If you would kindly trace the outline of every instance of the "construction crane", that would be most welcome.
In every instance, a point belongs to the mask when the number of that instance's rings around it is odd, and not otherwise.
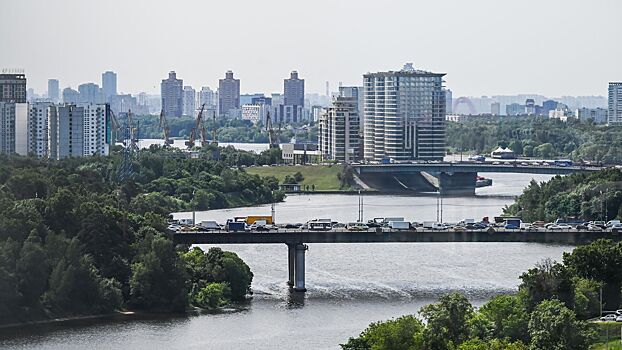
[[[269,141],[269,148],[271,149],[275,148],[279,148],[278,140],[276,138],[275,132],[274,132],[272,123],[270,115],[270,112],[268,112],[266,118],[266,130],[268,131]]]
[[[205,135],[205,129],[202,120],[202,115],[206,104],[202,104],[201,108],[198,114],[196,119],[194,128],[190,130],[189,140],[184,143],[190,148],[194,148],[196,137],[198,132],[201,138],[202,147],[206,144]]]
[[[121,129],[121,126],[118,121],[115,114],[111,108],[110,111],[111,137],[111,145],[115,145],[118,139],[118,135]]]
[[[212,136],[212,140],[211,144],[217,146],[218,144],[216,136],[217,136],[217,131],[216,114],[214,110],[213,112],[213,125]]]
[[[170,128],[167,121],[163,110],[161,110],[159,122],[159,127],[163,130],[164,142],[164,147],[166,147],[174,143],[172,139],[170,139]]]

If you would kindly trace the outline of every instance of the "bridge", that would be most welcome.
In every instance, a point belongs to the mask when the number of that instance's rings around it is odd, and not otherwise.
[[[370,187],[385,192],[400,192],[406,190],[411,190],[419,192],[435,192],[439,190],[444,194],[461,194],[474,195],[478,173],[516,173],[562,175],[578,172],[592,172],[604,169],[600,167],[569,166],[565,167],[549,165],[522,164],[515,161],[500,161],[498,162],[462,162],[458,163],[450,162],[427,163],[419,162],[388,164],[354,164],[352,167],[361,181]]]
[[[427,243],[450,242],[518,242],[551,243],[577,245],[585,244],[601,238],[605,238],[617,241],[622,241],[622,231],[610,231],[594,232],[574,230],[557,231],[532,231],[508,230],[498,229],[454,231],[444,230],[439,231],[423,230],[399,230],[381,229],[362,231],[334,230],[328,231],[276,230],[257,232],[235,232],[217,231],[185,233],[181,232],[168,232],[171,238],[175,244],[286,244],[288,248],[288,283],[296,291],[305,292],[305,253],[308,248],[307,243]]]

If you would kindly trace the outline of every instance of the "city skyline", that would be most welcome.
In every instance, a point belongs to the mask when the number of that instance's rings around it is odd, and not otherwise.
[[[338,84],[361,85],[363,74],[375,71],[397,70],[406,62],[413,62],[415,66],[446,73],[446,85],[457,96],[471,96],[531,93],[550,96],[573,95],[606,95],[608,81],[622,81],[622,66],[616,61],[622,54],[622,48],[612,44],[621,26],[615,14],[621,12],[622,4],[612,0],[595,1],[586,8],[581,1],[519,2],[500,5],[493,1],[422,3],[395,1],[388,16],[376,16],[386,10],[386,5],[367,1],[334,3],[326,1],[315,2],[294,16],[282,16],[286,3],[279,0],[258,4],[233,1],[222,4],[201,3],[191,1],[180,4],[141,2],[123,3],[115,1],[90,4],[69,0],[50,3],[27,0],[5,4],[5,15],[0,23],[0,42],[4,54],[0,67],[24,68],[34,91],[45,92],[48,78],[59,78],[61,89],[99,80],[102,73],[110,69],[118,74],[118,91],[135,94],[142,91],[152,94],[158,93],[161,76],[174,69],[187,85],[197,88],[204,86],[215,87],[223,71],[232,70],[241,81],[241,93],[280,91],[283,78],[294,69],[305,77],[307,92],[324,94],[327,80],[336,92]],[[184,34],[216,30],[227,26],[227,36],[210,36],[208,45],[195,45],[193,36]],[[395,48],[390,55],[366,48],[370,41],[383,42]],[[87,13],[108,11],[117,7],[125,9],[109,16],[92,17]],[[68,55],[72,42],[81,42],[81,55]],[[172,42],[180,49],[158,50],[162,42]],[[40,60],[39,50],[60,53]],[[277,40],[255,40],[256,32]],[[193,47],[193,54],[179,55],[184,47]],[[437,13],[439,16],[417,16],[417,13]],[[587,53],[606,50],[606,55]],[[57,40],[71,35],[72,40]],[[347,40],[333,40],[336,36]]]

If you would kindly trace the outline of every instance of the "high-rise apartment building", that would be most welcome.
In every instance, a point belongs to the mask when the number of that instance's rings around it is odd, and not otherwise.
[[[284,79],[284,105],[291,105],[304,106],[304,79],[299,79],[297,71],[291,71],[289,79]]]
[[[333,101],[332,106],[328,108],[320,115],[318,127],[318,147],[321,155],[324,160],[332,160],[344,163],[349,163],[358,159],[360,155],[360,134],[358,108],[358,102],[356,97],[344,97],[338,96]]]
[[[594,123],[599,124],[606,124],[607,122],[608,110],[604,108],[580,108],[575,110],[575,115],[579,120],[583,121],[587,121],[588,119],[592,119]]]
[[[50,102],[55,103],[59,103],[60,101],[60,94],[59,81],[56,79],[48,79],[48,87],[47,96]]]
[[[196,91],[190,86],[184,86],[183,89],[183,115],[190,116],[194,116],[196,108],[195,104],[196,100]]]
[[[499,116],[501,113],[500,114],[501,108],[501,106],[499,102],[495,102],[491,103],[491,112],[490,110],[491,115],[495,116]]]
[[[163,79],[161,83],[161,89],[162,109],[166,117],[179,117],[183,115],[183,79],[177,79],[175,71],[171,71],[169,74],[168,79]]]
[[[535,100],[533,99],[526,99],[525,104],[525,114],[530,115],[535,115],[536,113],[536,109]]]
[[[304,107],[304,79],[300,79],[297,71],[292,71],[290,74],[290,78],[284,80],[283,106],[279,111],[281,115],[279,119],[288,122],[297,122],[301,120],[303,116],[302,114]],[[286,114],[291,111],[291,116]]]
[[[27,103],[27,97],[26,78],[25,74],[20,73],[16,74],[8,74],[2,73],[0,76],[0,102]]]
[[[107,71],[102,74],[102,89],[103,95],[105,102],[110,102],[112,96],[117,95],[117,74],[112,71]]]
[[[63,103],[68,104],[75,104],[80,102],[80,93],[77,91],[68,87],[64,89],[63,90]]]
[[[39,157],[48,157],[49,137],[49,115],[50,107],[54,105],[50,102],[36,102],[29,105],[28,114],[28,154],[29,154]]]
[[[15,103],[4,102],[0,102],[0,154],[11,154],[15,153]]]
[[[217,94],[210,88],[206,86],[204,86],[199,93],[199,103],[197,107],[199,108],[204,104],[205,104],[207,110],[213,109],[212,110],[216,108],[218,102],[217,101]]]
[[[381,161],[387,158],[395,160],[409,160],[413,159],[432,160],[442,160],[445,154],[445,93],[443,89],[443,79],[444,73],[435,73],[414,69],[411,64],[406,64],[402,70],[385,72],[369,73],[364,75],[364,157],[366,161]]]
[[[359,121],[361,132],[364,126],[363,113],[363,100],[364,98],[363,87],[353,86],[339,86],[339,97],[348,97],[356,99],[357,107],[357,112],[359,117]]]
[[[83,109],[83,156],[102,155],[109,155],[109,147],[110,137],[108,125],[109,122],[110,108],[108,104],[81,104],[79,107]]]
[[[55,159],[60,159],[70,157],[80,157],[84,155],[84,107],[79,107],[75,105],[67,104],[65,105],[53,106],[50,111],[49,128],[49,150],[50,158]]]
[[[610,82],[608,89],[608,124],[622,124],[622,82]]]
[[[219,87],[218,94],[219,102],[218,107],[220,115],[235,115],[237,112],[231,110],[236,110],[240,108],[240,80],[234,78],[234,75],[232,71],[227,71],[225,75],[225,79],[219,79]]]
[[[91,103],[95,104],[105,102],[101,90],[98,84],[92,83],[86,83],[78,86],[79,96],[79,103]]]

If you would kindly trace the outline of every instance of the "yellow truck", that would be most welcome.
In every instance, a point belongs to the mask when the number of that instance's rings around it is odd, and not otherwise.
[[[256,222],[256,221],[265,220],[266,224],[271,225],[273,224],[272,216],[268,215],[269,216],[261,215],[257,215],[255,216],[247,216],[244,221],[248,225],[250,225]]]

